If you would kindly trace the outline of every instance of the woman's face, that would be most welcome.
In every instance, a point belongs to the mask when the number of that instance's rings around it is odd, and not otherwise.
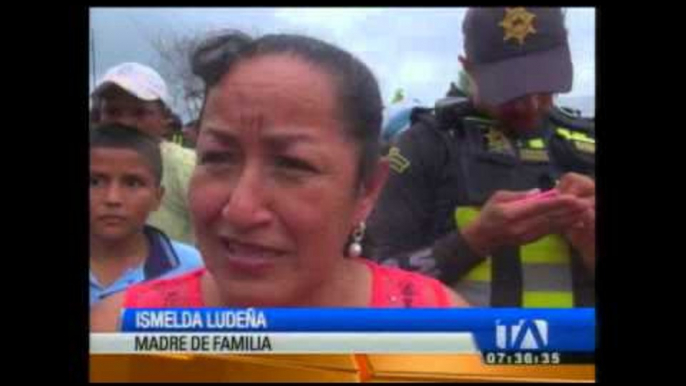
[[[377,193],[357,187],[358,154],[356,145],[344,135],[342,122],[338,118],[334,85],[330,76],[316,67],[293,56],[283,55],[266,55],[237,64],[208,94],[197,143],[198,163],[191,181],[189,197],[198,244],[208,269],[218,287],[223,301],[236,305],[297,305],[337,274],[337,268],[344,260],[343,251],[347,238],[354,226],[366,216]]]

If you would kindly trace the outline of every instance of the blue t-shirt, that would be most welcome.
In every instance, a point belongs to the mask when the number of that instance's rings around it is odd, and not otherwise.
[[[110,285],[106,287],[101,286],[94,274],[90,271],[90,303],[91,307],[107,296],[124,290],[131,285],[147,280],[178,275],[203,266],[203,262],[198,250],[189,245],[170,240],[163,232],[153,226],[145,225],[144,232],[150,244],[150,253],[147,259],[138,266],[127,270],[116,280]]]

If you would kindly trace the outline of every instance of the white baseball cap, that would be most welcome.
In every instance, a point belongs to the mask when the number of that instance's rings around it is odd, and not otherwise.
[[[161,76],[152,68],[142,64],[133,62],[128,62],[120,64],[109,69],[101,79],[92,94],[94,96],[100,93],[105,89],[112,85],[116,85],[129,93],[142,100],[148,101],[161,100],[168,108],[171,105],[167,87],[165,82]]]

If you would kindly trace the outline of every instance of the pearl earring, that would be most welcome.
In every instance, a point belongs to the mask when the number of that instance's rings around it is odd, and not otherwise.
[[[355,229],[352,234],[353,240],[349,247],[348,252],[349,257],[360,257],[362,254],[362,245],[361,243],[364,236],[365,228],[366,227],[364,222],[360,222],[360,224]]]

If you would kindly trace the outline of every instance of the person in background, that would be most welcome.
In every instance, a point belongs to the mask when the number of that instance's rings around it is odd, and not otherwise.
[[[388,154],[391,170],[388,181],[370,218],[369,231],[376,247],[373,258],[378,261],[431,275],[450,285],[474,305],[501,307],[563,307],[590,306],[594,305],[595,229],[595,132],[592,120],[583,119],[553,106],[553,94],[571,91],[573,72],[563,11],[559,8],[468,8],[463,24],[465,57],[460,57],[464,73],[459,87],[452,86],[448,97],[437,101],[435,108],[411,115],[412,126],[402,133]],[[541,197],[533,197],[542,190],[551,190]]]
[[[184,139],[184,147],[195,149],[197,141],[198,133],[198,127],[199,123],[197,119],[192,120],[185,124],[182,131]]]
[[[172,239],[193,245],[194,237],[188,207],[187,194],[190,177],[195,164],[195,152],[164,139],[173,116],[166,84],[159,74],[153,68],[134,62],[127,62],[110,68],[99,82],[92,94],[94,103],[93,107],[99,123],[119,123],[133,127],[153,137],[159,142],[162,155],[164,170],[162,184],[166,191],[159,209],[152,213],[148,220],[149,224],[161,229]]]
[[[90,129],[90,306],[97,304],[103,299],[142,281],[184,273],[202,266],[202,260],[197,250],[191,246],[170,240],[162,231],[145,223],[150,213],[158,208],[165,191],[161,185],[162,173],[162,159],[157,141],[133,128],[113,123]]]
[[[167,131],[163,138],[168,141],[183,147],[182,121],[180,117],[176,114],[171,114],[169,119]]]

